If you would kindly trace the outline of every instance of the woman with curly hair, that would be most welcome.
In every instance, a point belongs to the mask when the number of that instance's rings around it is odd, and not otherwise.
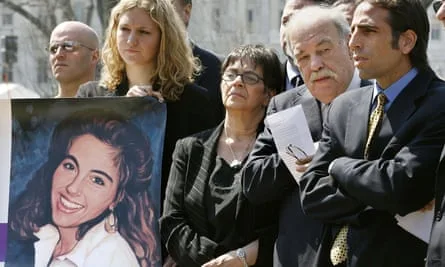
[[[160,262],[160,257],[153,228],[156,222],[149,192],[153,161],[151,148],[148,140],[137,127],[114,112],[94,109],[90,109],[74,113],[59,123],[53,132],[46,162],[36,171],[25,190],[11,208],[9,214],[10,239],[21,240],[26,244],[32,243],[34,250],[34,266],[154,266]],[[6,267],[9,260],[13,265],[15,260],[7,257]]]
[[[100,82],[92,82],[82,85],[79,89],[77,97],[116,96],[154,96],[161,100],[165,100],[167,105],[167,120],[165,141],[163,157],[163,175],[162,188],[165,188],[173,150],[176,140],[189,135],[214,126],[218,123],[215,118],[215,108],[210,104],[206,89],[193,84],[193,75],[199,72],[200,66],[193,56],[192,51],[187,41],[185,27],[169,0],[121,0],[112,10],[104,44],[102,51],[103,69]]]

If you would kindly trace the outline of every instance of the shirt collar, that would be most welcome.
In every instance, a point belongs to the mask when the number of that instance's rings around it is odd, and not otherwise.
[[[286,74],[289,81],[293,78],[299,75],[300,75],[300,73],[297,67],[291,64],[289,60],[287,60],[286,63]]]
[[[68,259],[77,266],[83,266],[85,260],[87,256],[96,246],[100,242],[111,233],[106,232],[104,224],[105,220],[92,227],[85,235],[77,244],[72,251],[64,255],[58,256],[57,259],[61,260]],[[58,231],[56,227],[48,224],[40,228],[39,232],[35,233],[35,234],[40,240],[35,243],[36,251],[42,251],[44,248],[44,254],[40,255],[36,252],[36,264],[37,262],[37,257],[41,256],[38,262],[44,262],[44,267],[48,263],[56,245],[59,239],[59,235]]]
[[[418,73],[418,72],[417,68],[413,68],[409,71],[398,80],[385,89],[383,89],[378,85],[376,80],[374,80],[373,99],[373,104],[376,100],[376,96],[381,92],[385,92],[384,93],[387,99],[387,101],[385,105],[385,109],[386,111],[396,98],[402,91],[415,77]]]

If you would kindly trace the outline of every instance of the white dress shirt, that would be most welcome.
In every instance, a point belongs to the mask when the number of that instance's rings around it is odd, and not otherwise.
[[[136,267],[140,265],[132,249],[122,236],[118,232],[114,233],[108,233],[104,227],[104,220],[102,222],[91,228],[69,253],[56,257],[51,261],[52,254],[59,239],[59,233],[56,227],[49,224],[44,226],[35,234],[40,240],[34,243],[35,251],[35,267],[87,267],[96,266],[119,267],[125,266],[132,267]]]

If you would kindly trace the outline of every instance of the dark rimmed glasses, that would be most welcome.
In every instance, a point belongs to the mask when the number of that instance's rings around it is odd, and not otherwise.
[[[242,82],[246,84],[253,85],[264,79],[255,73],[253,72],[236,73],[232,72],[224,72],[221,79],[227,82],[231,82],[235,80],[239,75],[241,78]]]
[[[433,0],[432,7],[433,5],[433,10],[434,10],[436,14],[442,5],[443,4],[443,0],[435,0],[434,2]]]
[[[79,42],[75,41],[62,41],[64,42],[56,43],[58,42],[52,43],[50,44],[47,49],[50,53],[51,54],[56,54],[59,48],[59,47],[63,50],[61,51],[69,52],[73,52],[77,50],[78,48],[83,47],[88,49],[92,51],[97,50],[92,48],[91,48]]]

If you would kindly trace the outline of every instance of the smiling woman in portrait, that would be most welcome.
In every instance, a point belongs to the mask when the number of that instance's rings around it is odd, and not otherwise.
[[[9,227],[10,239],[23,241],[32,244],[34,257],[32,266],[155,266],[159,261],[155,236],[153,232],[154,213],[149,193],[153,161],[151,148],[148,140],[137,127],[116,113],[97,109],[90,109],[74,113],[60,122],[53,132],[46,162],[34,174],[23,193],[12,206],[9,213]],[[10,259],[12,265],[14,260]]]

